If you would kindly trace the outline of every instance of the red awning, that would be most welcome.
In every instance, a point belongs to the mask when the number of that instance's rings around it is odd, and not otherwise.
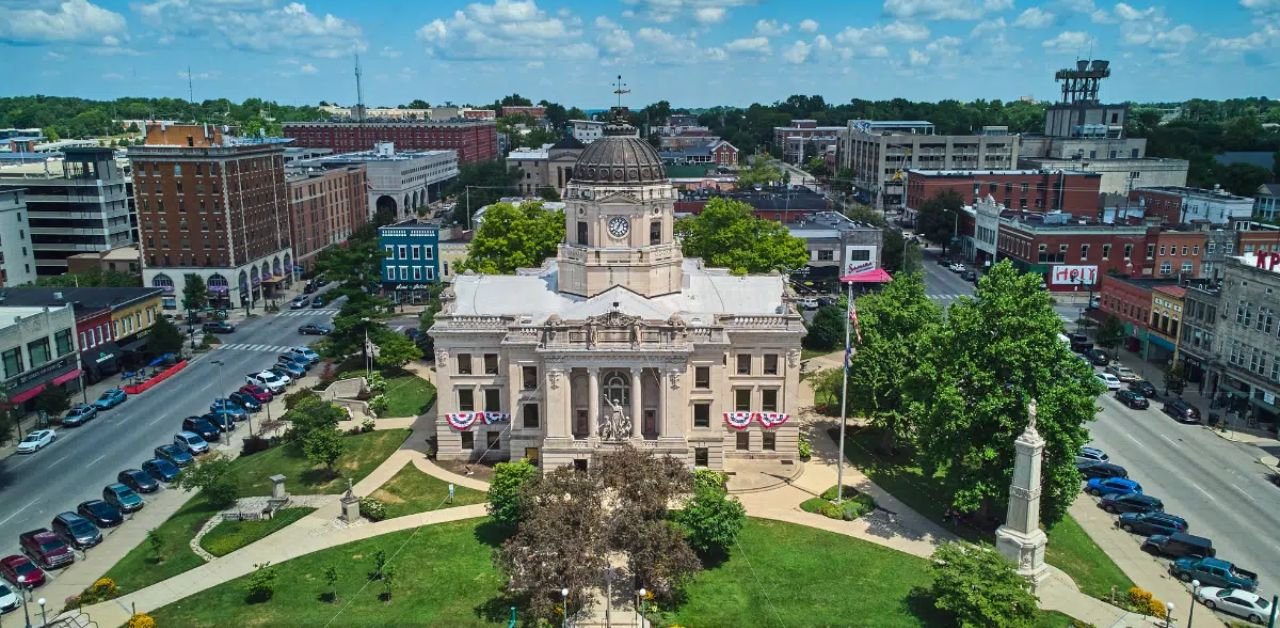
[[[19,404],[31,399],[37,395],[45,389],[47,385],[41,384],[25,391],[13,395],[9,397],[9,403],[14,404]]]
[[[840,279],[842,283],[885,283],[893,281],[891,275],[882,269],[877,268],[872,270],[842,276]]]
[[[60,385],[77,378],[81,375],[81,369],[76,369],[72,371],[56,377],[52,381],[53,384]]]

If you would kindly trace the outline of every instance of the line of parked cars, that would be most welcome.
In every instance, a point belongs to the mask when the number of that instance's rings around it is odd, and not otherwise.
[[[1116,516],[1115,526],[1126,532],[1144,537],[1141,548],[1152,555],[1172,558],[1169,569],[1171,575],[1184,582],[1198,581],[1201,585],[1196,592],[1196,599],[1208,607],[1258,623],[1270,616],[1271,601],[1256,593],[1258,582],[1257,574],[1218,557],[1210,539],[1190,534],[1188,520],[1165,511],[1161,499],[1145,494],[1139,483],[1129,478],[1126,468],[1111,462],[1107,453],[1093,447],[1083,447],[1076,457],[1076,466],[1086,480],[1084,491],[1099,498],[1097,506]]]
[[[1074,333],[1067,336],[1071,349],[1080,354],[1081,359],[1094,367],[1103,367],[1102,372],[1095,372],[1095,376],[1108,390],[1113,392],[1117,401],[1132,409],[1141,410],[1148,409],[1152,400],[1157,397],[1157,391],[1153,384],[1143,379],[1131,369],[1117,361],[1105,351],[1094,347],[1085,334]],[[1197,424],[1201,423],[1201,414],[1198,408],[1181,398],[1173,397],[1165,400],[1161,408],[1164,413],[1180,423]]]
[[[115,482],[103,487],[101,498],[82,502],[72,511],[66,511],[54,516],[49,526],[19,534],[20,553],[0,558],[0,578],[24,591],[41,586],[47,581],[46,571],[62,568],[74,563],[77,551],[85,551],[103,542],[102,531],[121,525],[127,515],[141,510],[146,505],[142,495],[158,492],[163,484],[170,484],[178,478],[181,469],[192,464],[196,456],[209,452],[209,444],[227,436],[252,413],[259,411],[292,381],[291,372],[299,378],[320,359],[315,352],[305,347],[295,347],[281,356],[275,366],[250,376],[251,380],[226,397],[215,399],[206,414],[186,417],[172,443],[155,447],[152,458],[143,462],[140,467],[119,471]],[[88,416],[81,424],[95,417],[98,410],[114,407],[128,398],[107,392],[92,405],[80,407],[77,416]],[[0,611],[9,610],[6,606],[13,592],[0,582]],[[56,435],[50,434],[41,440],[46,444],[33,448],[33,452],[53,441]]]

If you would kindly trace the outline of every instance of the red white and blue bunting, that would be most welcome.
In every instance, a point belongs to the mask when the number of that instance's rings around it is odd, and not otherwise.
[[[459,412],[457,413],[446,413],[445,417],[450,426],[458,430],[465,430],[471,427],[485,413],[481,412]]]
[[[485,425],[491,425],[497,423],[505,423],[510,421],[510,414],[503,412],[487,411],[482,413],[483,415],[482,419]]]
[[[724,412],[724,421],[730,428],[741,431],[747,429],[752,421],[759,422],[764,428],[769,429],[781,426],[789,420],[789,414],[778,412],[762,412],[737,411],[733,412]]]

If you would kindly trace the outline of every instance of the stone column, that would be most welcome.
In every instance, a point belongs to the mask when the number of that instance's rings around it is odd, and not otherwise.
[[[658,379],[658,403],[656,421],[659,433],[659,437],[667,436],[673,432],[666,423],[668,414],[668,389],[676,375],[674,370],[668,371],[661,368],[657,369]]]
[[[600,397],[598,376],[599,374],[599,368],[595,366],[587,367],[588,375],[588,436],[595,432],[599,423]]]
[[[569,396],[569,379],[564,369],[557,367],[545,367],[543,388],[545,401],[545,411],[546,433],[548,438],[566,438],[570,433],[570,413],[567,409],[568,403],[564,402]]]
[[[639,366],[630,368],[631,378],[631,401],[632,439],[643,439],[643,434],[642,427],[643,421],[642,410],[642,370]]]
[[[1015,441],[1016,454],[1014,471],[1009,493],[1007,518],[1006,523],[997,530],[997,550],[1017,564],[1017,572],[1032,582],[1035,587],[1049,575],[1049,570],[1043,559],[1048,538],[1039,526],[1039,509],[1042,459],[1045,443],[1036,430],[1036,404],[1033,399],[1029,405],[1029,421],[1025,430]]]

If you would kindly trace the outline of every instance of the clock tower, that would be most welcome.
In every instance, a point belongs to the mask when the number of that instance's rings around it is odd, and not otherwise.
[[[681,291],[683,257],[673,235],[675,194],[656,150],[638,137],[637,130],[625,122],[625,109],[614,108],[615,120],[604,128],[604,136],[587,146],[576,162],[565,195],[566,242],[560,246],[558,258],[560,292],[590,298],[619,285],[649,298]]]

